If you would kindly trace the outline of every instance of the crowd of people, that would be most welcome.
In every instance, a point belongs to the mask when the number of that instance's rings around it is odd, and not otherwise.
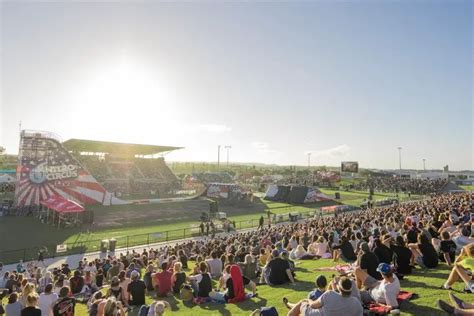
[[[169,306],[165,299],[171,295],[194,304],[211,303],[238,303],[258,295],[258,285],[265,284],[273,287],[284,284],[298,285],[298,270],[294,261],[328,259],[344,263],[340,276],[328,280],[322,275],[315,275],[317,288],[299,302],[289,302],[285,297],[282,302],[288,309],[288,315],[362,315],[363,308],[375,304],[387,311],[399,309],[398,296],[401,289],[399,280],[412,273],[412,269],[435,269],[442,260],[453,269],[447,280],[440,280],[440,288],[449,290],[456,281],[464,282],[468,292],[474,292],[470,274],[474,269],[474,233],[471,229],[474,194],[469,193],[435,195],[430,199],[330,217],[317,216],[304,221],[276,226],[260,226],[257,231],[235,233],[196,240],[190,240],[159,248],[121,254],[91,261],[84,259],[71,269],[67,264],[47,272],[40,268],[26,270],[20,263],[15,271],[0,271],[0,287],[5,289],[4,295],[8,295],[7,316],[26,315],[73,315],[76,301],[81,298],[87,301],[89,315],[123,315],[130,308],[146,309],[147,315],[162,315]],[[440,300],[440,308],[457,312],[472,305],[458,303],[454,306]],[[267,309],[257,310],[253,314],[274,315],[275,309],[268,305]],[[147,292],[157,298],[149,307],[144,304]]]
[[[367,180],[350,185],[352,189],[361,190],[373,190],[377,192],[409,192],[413,194],[419,194],[424,195],[438,192],[448,183],[448,179],[438,179],[434,180],[428,179],[413,179],[401,177],[385,176],[372,176],[367,178]]]

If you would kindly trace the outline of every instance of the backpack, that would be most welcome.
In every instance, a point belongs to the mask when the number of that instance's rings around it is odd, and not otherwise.
[[[149,305],[142,305],[140,308],[140,309],[137,316],[147,316],[149,311],[150,307]]]
[[[194,296],[193,297],[193,292],[192,288],[188,285],[184,285],[180,291],[180,298],[184,301],[189,301],[193,300]]]

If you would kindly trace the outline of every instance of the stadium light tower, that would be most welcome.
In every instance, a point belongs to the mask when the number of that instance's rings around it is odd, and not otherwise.
[[[401,153],[402,147],[399,147],[397,148],[399,152],[399,168],[400,172],[402,170],[401,159]]]
[[[226,146],[225,147],[225,148],[227,152],[227,167],[229,167],[229,156],[230,148],[231,150],[232,146],[228,145]]]
[[[308,168],[310,168],[311,156],[312,153],[310,152],[307,153],[308,157]]]
[[[217,161],[217,167],[219,170],[220,164],[220,151],[221,145],[218,145]]]
[[[426,159],[424,158],[422,159],[423,163],[423,170],[426,171],[426,166],[425,165]]]

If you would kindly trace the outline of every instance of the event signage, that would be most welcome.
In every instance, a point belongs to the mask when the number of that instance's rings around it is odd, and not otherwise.
[[[344,162],[341,162],[341,172],[358,173],[358,162],[354,161],[348,161]]]
[[[70,178],[74,178],[78,176],[78,167],[72,164],[68,165],[48,166],[46,162],[40,164],[31,170],[29,176],[31,181],[38,184],[42,183],[46,181],[59,180]]]

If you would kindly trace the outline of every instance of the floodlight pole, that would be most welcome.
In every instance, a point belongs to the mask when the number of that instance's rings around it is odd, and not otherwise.
[[[399,152],[399,168],[400,172],[402,170],[401,159],[401,153],[402,147],[399,147],[397,148]]]
[[[226,146],[225,147],[225,148],[227,152],[227,167],[229,167],[229,152],[232,147],[233,146],[228,145]]]
[[[312,153],[310,151],[308,154],[307,152],[308,158],[308,168],[310,168],[311,156]]]
[[[217,167],[219,170],[220,164],[220,151],[221,145],[218,145],[218,149],[217,160]]]
[[[426,171],[426,168],[425,163],[426,159],[424,158],[422,159],[423,163],[423,170]]]

